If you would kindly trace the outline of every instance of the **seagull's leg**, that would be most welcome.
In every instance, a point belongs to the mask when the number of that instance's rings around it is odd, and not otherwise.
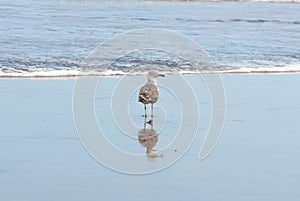
[[[144,104],[144,117],[147,117],[146,111],[147,107],[146,109],[146,104]]]
[[[146,115],[144,118],[144,129],[146,129]]]
[[[153,114],[153,104],[151,104],[151,117],[155,116]]]

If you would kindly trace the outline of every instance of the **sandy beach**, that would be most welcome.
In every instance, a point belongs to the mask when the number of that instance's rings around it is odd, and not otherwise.
[[[255,201],[278,200],[298,201],[300,196],[300,164],[299,160],[300,150],[299,142],[300,96],[298,87],[300,86],[300,74],[228,74],[220,75],[223,81],[226,95],[226,120],[221,138],[213,152],[204,160],[197,159],[208,128],[211,115],[211,105],[208,92],[200,77],[195,75],[183,77],[189,83],[197,98],[200,118],[198,131],[192,146],[182,158],[170,167],[156,173],[136,176],[120,173],[105,167],[91,157],[81,143],[74,125],[72,110],[72,100],[75,78],[54,80],[48,79],[0,79],[0,120],[1,124],[0,141],[0,200],[6,201],[23,200],[27,201],[50,200],[142,200],[232,200]],[[109,113],[112,96],[111,90],[120,81],[120,77],[103,77],[96,92],[95,103],[97,118],[108,138],[117,146],[129,152],[142,155],[149,165],[162,162],[160,157],[150,160],[146,157],[146,148],[137,139],[124,136],[114,122],[114,117]],[[178,101],[165,89],[161,89],[161,96],[157,105],[163,106],[168,115],[163,130],[157,129],[158,133],[156,148],[167,157],[163,150],[176,136],[176,130],[181,126],[189,127],[192,121],[179,125]],[[144,107],[133,96],[128,103],[132,122],[142,129],[144,120],[141,115]],[[159,125],[159,113],[156,114],[154,127]],[[138,131],[134,134],[137,138]]]

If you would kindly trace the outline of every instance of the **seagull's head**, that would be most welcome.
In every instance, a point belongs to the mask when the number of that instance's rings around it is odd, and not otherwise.
[[[161,74],[157,71],[156,71],[152,70],[154,71],[149,71],[148,74],[148,78],[154,78],[161,77],[165,77],[165,75],[163,74]]]

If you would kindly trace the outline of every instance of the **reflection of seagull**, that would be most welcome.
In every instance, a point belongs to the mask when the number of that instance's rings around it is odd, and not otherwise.
[[[153,104],[157,101],[159,97],[159,93],[157,85],[157,81],[156,78],[159,77],[164,77],[164,75],[162,74],[160,74],[156,71],[149,71],[148,74],[148,82],[140,89],[139,96],[139,102],[142,102],[144,105],[145,113],[145,117],[147,116],[146,113],[146,106],[147,104],[151,104],[151,116],[153,116]]]
[[[158,155],[155,151],[155,147],[158,141],[158,136],[155,130],[147,129],[143,129],[139,131],[138,135],[138,139],[140,144],[146,147],[146,153],[149,158],[154,158],[158,157]]]
[[[158,136],[157,132],[153,129],[153,120],[151,120],[148,122],[147,123],[151,125],[151,128],[152,129],[146,129],[146,122],[144,124],[144,128],[139,131],[138,134],[138,139],[140,144],[146,147],[146,151],[147,157],[152,158],[162,157],[163,155],[156,152],[155,147],[158,141]],[[151,121],[151,124],[149,122]]]

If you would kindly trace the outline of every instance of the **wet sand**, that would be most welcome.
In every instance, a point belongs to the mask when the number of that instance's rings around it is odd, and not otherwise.
[[[0,141],[0,200],[75,200],[224,200],[280,200],[297,201],[300,196],[300,164],[299,160],[300,150],[300,128],[299,124],[300,114],[300,95],[299,91],[300,81],[300,74],[234,74],[221,75],[225,87],[227,111],[225,124],[222,136],[213,152],[204,160],[198,159],[200,149],[208,129],[211,116],[211,105],[207,89],[199,76],[183,76],[193,89],[197,97],[200,116],[198,133],[190,149],[181,159],[167,169],[151,174],[137,176],[120,173],[105,167],[92,158],[82,145],[75,129],[72,112],[72,96],[75,79],[55,80],[11,79],[0,79],[0,120],[1,124]],[[145,142],[137,139],[139,130],[134,131],[133,137],[125,137],[113,121],[115,117],[109,113],[112,96],[110,89],[114,89],[120,77],[103,77],[96,92],[95,104],[97,119],[110,140],[118,147],[134,154],[143,154],[147,163],[160,163],[161,157],[149,160],[146,154]],[[163,149],[176,137],[176,130],[181,126],[189,127],[192,121],[186,121],[181,125],[178,101],[166,89],[162,88],[160,100],[157,104],[165,107],[168,115],[163,130],[160,130],[159,112],[154,119],[154,126],[160,135],[152,140],[159,152],[167,156]],[[132,97],[129,102],[130,118],[137,127],[142,129],[144,122],[142,104],[136,102],[136,98]]]

